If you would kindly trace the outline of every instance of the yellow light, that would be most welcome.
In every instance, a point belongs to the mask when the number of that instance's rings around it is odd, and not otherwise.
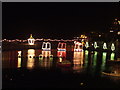
[[[120,21],[118,21],[118,22],[120,26]]]
[[[34,58],[33,58],[35,55],[35,50],[33,49],[28,49],[28,54],[27,67],[28,69],[32,69],[34,65]]]
[[[73,62],[74,66],[74,69],[79,67],[79,66],[83,65],[83,52],[74,52]]]
[[[33,49],[28,49],[28,58],[33,58],[35,55],[35,50]]]
[[[17,67],[20,68],[21,66],[21,58],[18,58],[18,63]]]
[[[86,39],[88,37],[84,35],[81,35],[80,38],[82,38]]]
[[[43,58],[44,57],[50,57],[51,53],[51,51],[42,51]]]

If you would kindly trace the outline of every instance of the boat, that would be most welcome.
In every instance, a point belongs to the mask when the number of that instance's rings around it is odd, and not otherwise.
[[[120,77],[120,73],[113,72],[109,73],[105,72],[102,72],[103,75],[111,76]]]

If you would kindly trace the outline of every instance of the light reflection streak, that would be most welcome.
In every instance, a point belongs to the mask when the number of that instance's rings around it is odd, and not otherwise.
[[[111,53],[110,58],[110,60],[114,60],[115,58],[115,53]]]
[[[62,57],[66,58],[66,51],[57,51],[57,57]]]
[[[35,59],[34,58],[35,54],[35,50],[33,49],[28,49],[28,54],[27,67],[28,69],[32,69],[34,67],[34,63]]]
[[[94,53],[93,60],[93,65],[95,68],[97,61],[97,56],[98,52],[95,51]]]
[[[51,51],[42,51],[42,58],[39,58],[40,61],[39,62],[41,67],[46,68],[50,68],[52,65],[53,59],[53,55],[51,58]]]
[[[18,61],[17,68],[20,68],[21,66],[21,55],[22,51],[18,51]]]
[[[87,67],[88,63],[88,52],[89,54],[88,50],[85,50],[85,67]]]
[[[65,60],[66,56],[66,51],[57,51],[57,57],[59,57],[59,61],[57,62],[63,62],[61,61]]]
[[[74,52],[73,63],[73,70],[75,70],[79,72],[79,71],[83,66],[83,52]]]
[[[105,52],[104,51],[102,55],[102,59],[101,70],[103,71],[105,69],[106,59],[107,53]]]

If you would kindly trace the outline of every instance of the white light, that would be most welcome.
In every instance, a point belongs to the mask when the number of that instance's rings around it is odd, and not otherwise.
[[[32,34],[31,34],[29,39],[28,40],[28,44],[30,45],[34,45],[35,40],[32,36]]]
[[[113,30],[110,30],[110,32],[113,32]]]
[[[115,49],[115,47],[114,43],[112,43],[111,48],[112,51],[116,50]]]
[[[118,35],[120,35],[120,31],[119,30]]]
[[[120,26],[120,21],[118,21],[118,22]]]
[[[43,50],[46,51],[50,51],[51,49],[51,43],[49,42],[43,42],[42,47]]]
[[[107,44],[105,42],[103,45],[103,49],[107,49]]]

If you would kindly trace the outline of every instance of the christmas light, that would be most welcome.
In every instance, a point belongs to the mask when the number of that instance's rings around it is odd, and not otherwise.
[[[28,40],[28,44],[30,45],[34,45],[35,40],[32,36],[32,34],[31,34],[29,39]]]
[[[105,42],[103,45],[103,48],[104,50],[107,49],[107,46]]]
[[[87,42],[86,41],[85,47],[88,48],[89,47],[89,43]]]
[[[66,51],[66,43],[63,43],[59,42],[58,45],[58,49],[57,47],[58,51]]]
[[[43,42],[42,47],[43,50],[46,51],[50,51],[51,49],[51,43],[49,42]]]
[[[94,47],[95,49],[99,46],[97,46],[97,42],[94,42]]]
[[[112,43],[111,48],[112,51],[116,50],[115,49],[115,47],[114,43]]]

